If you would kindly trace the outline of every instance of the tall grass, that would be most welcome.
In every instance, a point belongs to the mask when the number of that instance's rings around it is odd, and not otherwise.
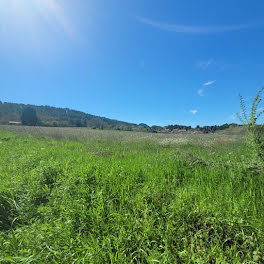
[[[15,134],[5,131],[0,131],[0,173],[1,177],[0,194],[0,263],[264,263],[264,226],[263,222],[264,210],[264,179],[261,174],[248,166],[252,159],[243,140],[232,140],[218,135],[193,138],[189,140],[178,140],[179,137],[160,138],[140,137],[136,133],[118,138],[106,132],[76,141],[67,137],[56,138],[44,136],[39,137]]]

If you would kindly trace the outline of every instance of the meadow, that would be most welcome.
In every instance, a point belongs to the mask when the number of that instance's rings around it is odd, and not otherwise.
[[[0,126],[0,264],[15,263],[116,263],[264,263],[264,184],[263,169],[255,161],[241,131],[228,131],[215,134],[183,134],[179,135],[89,130],[85,128],[57,128]]]

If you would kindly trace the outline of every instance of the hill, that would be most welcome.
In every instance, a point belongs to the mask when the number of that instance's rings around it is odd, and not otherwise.
[[[130,123],[92,115],[79,111],[74,110],[67,108],[60,108],[48,106],[43,106],[29,105],[13,103],[0,102],[0,124],[7,124],[11,121],[17,122],[21,121],[21,116],[23,111],[26,107],[30,107],[36,110],[39,121],[39,125],[44,126],[77,127],[87,127],[97,129],[105,129],[128,130],[134,130],[147,131],[149,127],[145,124],[139,125]]]
[[[229,127],[223,130],[221,130],[217,131],[218,134],[227,135],[237,135],[244,136],[248,134],[246,126],[238,126],[230,125]]]
[[[41,106],[2,102],[0,100],[0,124],[5,125],[10,123],[10,120],[14,124],[21,121],[22,114],[25,108],[29,107],[35,109],[39,121],[37,125],[42,126],[65,127],[86,127],[94,129],[120,130],[129,131],[151,132],[160,133],[190,133],[194,132],[207,133],[213,133],[219,131],[223,131],[231,127],[233,128],[239,126],[236,124],[228,124],[208,126],[192,128],[191,126],[179,125],[178,124],[165,126],[165,127],[153,125],[151,127],[143,123],[139,124],[135,124],[127,122],[115,120],[103,117],[93,115],[67,108],[60,108],[44,105],[46,106]]]

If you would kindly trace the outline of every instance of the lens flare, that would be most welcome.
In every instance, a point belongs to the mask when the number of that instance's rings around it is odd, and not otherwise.
[[[9,38],[11,34],[14,38],[14,36],[34,37],[34,35],[38,34],[42,31],[48,30],[57,31],[59,30],[70,36],[73,34],[72,28],[67,18],[65,8],[61,1],[55,0],[0,0],[0,36],[3,40],[4,35],[8,35]]]

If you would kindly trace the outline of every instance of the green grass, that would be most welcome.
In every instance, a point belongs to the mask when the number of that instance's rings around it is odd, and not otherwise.
[[[247,135],[247,127],[245,126],[230,126],[229,128],[222,130],[220,130],[216,132],[217,134],[234,135],[240,135],[244,136]]]
[[[30,128],[11,128],[13,133],[5,131],[10,128],[3,127],[0,133],[0,263],[169,263],[264,263],[264,182],[263,171],[256,167],[242,138],[234,135],[156,135],[144,133],[131,133],[92,131],[76,129]]]

